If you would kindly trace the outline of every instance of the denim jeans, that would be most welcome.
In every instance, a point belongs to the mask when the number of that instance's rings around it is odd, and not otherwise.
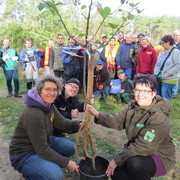
[[[40,157],[39,155],[35,154],[33,155],[31,155],[25,162],[21,168],[21,172],[26,179],[27,180],[64,180],[64,174],[61,167],[57,164],[53,162],[46,160]],[[63,156],[68,157],[72,156],[74,153],[74,142],[71,141],[67,139],[60,137],[55,137],[55,139],[51,146],[52,149],[58,153]]]
[[[175,97],[178,93],[179,88],[179,84],[178,81],[173,89],[172,95],[175,95]]]
[[[11,94],[13,90],[12,87],[12,78],[14,81],[14,87],[15,87],[14,91],[17,95],[19,91],[19,82],[18,75],[18,71],[12,70],[4,70],[4,74],[6,78],[6,82],[9,94],[10,92]]]
[[[162,82],[161,85],[161,97],[163,98],[167,98],[165,99],[171,100],[172,98],[173,89],[175,88],[176,84],[170,84]]]
[[[95,91],[94,93],[93,91],[93,94],[95,97],[96,100],[102,93],[102,98],[105,99],[107,99],[107,97],[109,94],[110,90],[110,86],[105,87],[104,89]]]

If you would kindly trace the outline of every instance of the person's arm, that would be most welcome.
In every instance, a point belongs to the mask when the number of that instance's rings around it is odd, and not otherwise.
[[[83,121],[77,121],[79,120],[73,121],[68,119],[61,115],[55,107],[54,108],[54,118],[53,123],[54,127],[59,129],[65,132],[71,133],[75,133],[78,132],[78,131],[80,127],[80,125],[79,124]]]
[[[120,130],[124,129],[124,122],[126,117],[126,113],[129,107],[130,106],[127,106],[120,112],[112,114],[100,112],[98,111],[90,105],[87,105],[87,107],[91,114],[95,116],[94,122],[97,124],[101,124],[102,126],[118,130]]]
[[[105,56],[105,48],[107,47],[104,47],[100,54],[100,59],[104,62],[108,61],[107,60],[107,58]]]
[[[156,52],[153,48],[152,53],[152,61],[151,74],[154,74],[154,68],[157,61],[157,57]]]
[[[163,143],[164,139],[168,137],[169,135],[169,126],[167,120],[168,122],[166,115],[162,112],[157,112],[153,114],[152,115],[148,120],[146,124],[147,124],[140,132],[135,140],[135,141],[125,148],[124,148],[123,152],[116,154],[114,158],[115,161],[118,166],[122,166],[128,158],[134,156],[138,155],[143,156],[147,156],[153,154],[157,154],[158,151],[161,144]],[[133,127],[136,128],[140,128],[138,127]]]
[[[24,50],[21,50],[19,58],[22,63],[26,63],[27,56],[26,55]]]
[[[22,118],[26,119],[23,122],[23,126],[26,132],[30,142],[31,142],[35,152],[37,154],[44,159],[51,161],[57,164],[62,167],[67,167],[69,160],[68,158],[63,156],[52,149],[47,141],[48,134],[47,133],[47,125],[48,125],[45,119],[47,116],[42,111],[37,108],[35,108],[31,107],[33,108],[28,108],[29,110],[25,112]]]

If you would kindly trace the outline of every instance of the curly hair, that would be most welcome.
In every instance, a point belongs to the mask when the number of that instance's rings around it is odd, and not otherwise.
[[[60,90],[61,92],[63,86],[62,83],[62,79],[56,77],[50,74],[42,76],[36,80],[36,83],[34,88],[32,89],[35,91],[39,94],[44,86],[45,82],[51,82],[55,83],[57,87],[58,93],[60,93]]]

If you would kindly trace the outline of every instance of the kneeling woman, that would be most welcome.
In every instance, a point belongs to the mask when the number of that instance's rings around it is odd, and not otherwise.
[[[134,93],[135,101],[127,105],[121,112],[114,114],[110,114],[99,112],[89,105],[89,109],[92,114],[95,115],[95,123],[100,124],[106,127],[111,128],[118,130],[125,129],[127,136],[128,140],[129,140],[127,144],[125,144],[123,151],[115,155],[113,160],[109,164],[106,173],[108,176],[112,176],[112,180],[149,180],[153,177],[162,176],[166,174],[175,164],[175,150],[170,133],[170,128],[168,118],[171,109],[171,105],[169,101],[162,98],[156,95],[156,80],[150,75],[146,75],[138,77],[134,80]]]
[[[80,126],[81,121],[75,121],[69,120],[65,118],[60,114],[52,103],[53,103],[62,87],[59,81],[54,76],[50,75],[46,75],[39,79],[39,80],[36,84],[35,89],[28,91],[26,100],[25,102],[26,106],[21,115],[17,124],[17,126],[9,147],[10,156],[10,160],[13,167],[21,173],[22,173],[25,178],[29,180],[43,180],[47,179],[54,180],[64,180],[64,174],[62,168],[67,168],[72,171],[76,171],[78,174],[78,167],[74,161],[67,158],[74,154],[74,142],[64,138],[58,137],[53,136],[53,127],[59,128],[61,130],[70,132],[74,133],[78,131]]]

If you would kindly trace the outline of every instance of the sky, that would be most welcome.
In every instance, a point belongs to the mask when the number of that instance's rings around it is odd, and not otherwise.
[[[135,2],[141,2],[139,6],[140,7],[144,10],[141,15],[150,16],[150,17],[161,16],[165,15],[168,16],[179,16],[180,18],[180,0],[132,0]],[[120,0],[96,0],[101,3],[102,3],[103,7],[105,5],[111,7],[112,9],[116,7],[117,7],[118,3],[119,5]]]

